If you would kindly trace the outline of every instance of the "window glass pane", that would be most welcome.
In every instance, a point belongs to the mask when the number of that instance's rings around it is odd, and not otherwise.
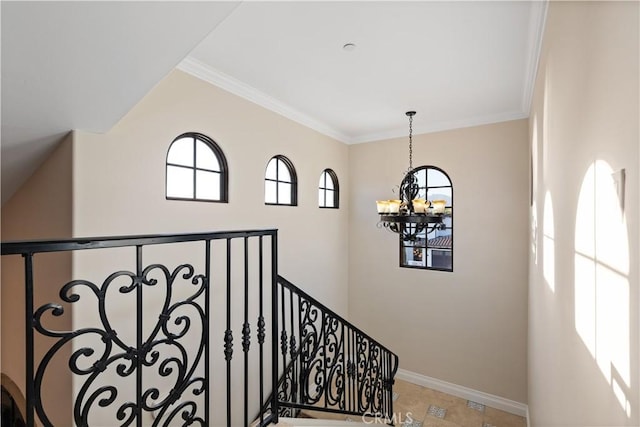
[[[436,200],[446,200],[446,206],[451,206],[452,192],[450,187],[448,188],[439,188],[429,189],[427,195],[427,199],[431,201]]]
[[[424,247],[426,246],[426,233],[427,232],[423,231],[416,236],[416,240],[413,242],[413,246],[417,246]]]
[[[324,199],[325,194],[325,190],[321,189],[319,189],[318,192],[318,201],[319,207],[325,207],[325,197]]]
[[[329,189],[333,190],[334,188],[334,184],[331,175],[325,172],[326,182],[326,188]]]
[[[441,171],[429,168],[427,177],[428,179],[427,185],[431,187],[436,186],[451,186],[451,183],[447,177]]]
[[[444,224],[448,227],[451,227],[452,225],[452,217],[448,216],[446,217],[444,217],[443,220]]]
[[[182,138],[173,142],[170,148],[167,158],[167,163],[177,164],[187,166],[193,166],[193,138],[190,137],[186,138]]]
[[[278,185],[278,203],[281,204],[285,204],[290,205],[292,201],[291,200],[291,185],[292,184],[279,182]]]
[[[277,178],[276,170],[277,164],[277,159],[273,158],[269,161],[269,162],[267,166],[265,177],[268,179],[276,180]]]
[[[167,184],[166,197],[185,198],[194,198],[193,189],[193,169],[167,165]]]
[[[326,188],[325,186],[326,172],[323,172],[320,177],[319,182],[319,188],[324,189],[322,188]]]
[[[427,251],[425,248],[417,247],[412,247],[408,246],[403,248],[402,255],[403,255],[402,264],[407,266],[424,267],[426,266],[426,255]]]
[[[205,143],[201,141],[196,141],[196,165],[198,168],[202,168],[216,171],[220,171],[220,166],[216,155],[212,149]]]
[[[220,200],[220,175],[219,173],[196,170],[196,198],[206,200]]]
[[[335,207],[334,200],[335,196],[335,192],[331,190],[326,190],[326,207]]]
[[[452,252],[449,250],[427,249],[428,253],[428,260],[427,262],[429,267],[448,269],[452,269]]]
[[[282,160],[278,160],[278,175],[277,180],[282,181],[291,182],[291,177],[289,169],[286,164]]]
[[[451,228],[447,228],[443,230],[436,230],[435,232],[435,236],[438,237],[446,236],[450,237],[452,234],[452,230]],[[441,242],[440,246],[443,247],[450,247],[451,245],[451,241],[450,239],[444,242]]]
[[[451,249],[452,245],[451,232],[451,228],[446,230],[436,230],[428,235],[427,246],[432,248],[443,249]]]
[[[273,203],[273,204],[277,203],[277,183],[272,181],[265,181],[265,203]]]
[[[421,187],[426,187],[427,183],[426,182],[426,170],[424,169],[422,169],[415,173],[415,174],[418,180],[418,185]]]

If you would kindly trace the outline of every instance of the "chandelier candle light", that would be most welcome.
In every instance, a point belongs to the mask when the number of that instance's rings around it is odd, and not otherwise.
[[[377,209],[380,219],[378,225],[400,235],[404,241],[415,241],[418,235],[423,232],[428,234],[437,229],[444,229],[445,225],[443,221],[446,202],[442,200],[430,201],[418,198],[420,187],[412,165],[412,129],[413,117],[417,112],[409,111],[405,113],[409,118],[409,167],[400,185],[399,194],[401,199],[383,200],[376,201]]]

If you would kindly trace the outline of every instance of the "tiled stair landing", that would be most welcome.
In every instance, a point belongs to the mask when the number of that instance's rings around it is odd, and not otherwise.
[[[526,419],[522,417],[477,403],[401,380],[397,379],[394,385],[394,404],[395,426],[402,427],[527,427]],[[384,426],[380,422],[376,423],[369,419],[364,421],[358,416],[327,413],[316,411],[306,411],[305,416],[309,416],[314,418],[281,419],[279,426],[286,427],[309,426],[344,427],[377,426]]]

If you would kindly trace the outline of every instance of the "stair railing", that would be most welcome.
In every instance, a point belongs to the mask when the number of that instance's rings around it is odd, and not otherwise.
[[[97,427],[130,426],[263,426],[278,422],[279,415],[292,415],[303,409],[392,418],[392,383],[399,364],[396,355],[306,293],[278,275],[277,229],[205,233],[89,238],[42,241],[1,242],[3,298],[9,297],[5,289],[19,287],[24,296],[24,318],[12,327],[11,333],[26,342],[17,360],[24,360],[24,390],[26,397],[26,425]]]
[[[277,278],[277,230],[256,230],[190,234],[112,237],[2,243],[3,297],[6,287],[22,282],[25,308],[22,328],[19,320],[11,332],[25,339],[24,356],[19,358],[25,362],[26,425],[98,427],[129,426],[248,426],[257,418],[262,425],[277,421],[277,411],[266,413],[261,410],[263,401],[277,386],[277,342],[271,338],[277,329],[277,316],[272,316],[273,302],[272,294]],[[79,268],[82,278],[72,279]],[[69,266],[60,272],[59,264]],[[271,405],[278,407],[274,395]]]
[[[379,418],[390,424],[394,420],[392,387],[398,367],[398,356],[333,311],[279,275],[277,295],[279,307],[280,367],[287,367],[279,381],[277,397],[280,416],[296,416],[300,410],[329,412]]]

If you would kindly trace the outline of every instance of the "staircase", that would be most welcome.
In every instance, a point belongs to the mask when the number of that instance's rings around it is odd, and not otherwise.
[[[277,230],[252,230],[209,233],[112,237],[2,243],[3,268],[24,272],[10,279],[24,281],[25,296],[24,341],[25,378],[23,383],[27,398],[26,425],[107,427],[120,426],[264,426],[359,425],[363,415],[390,421],[393,413],[392,388],[398,365],[397,356],[354,325],[278,274]],[[61,259],[56,254],[67,254],[74,264],[64,276],[51,274]],[[301,417],[310,411],[326,418],[349,417],[356,422]],[[72,392],[65,392],[61,384],[72,384]],[[63,410],[69,404],[73,411]]]

